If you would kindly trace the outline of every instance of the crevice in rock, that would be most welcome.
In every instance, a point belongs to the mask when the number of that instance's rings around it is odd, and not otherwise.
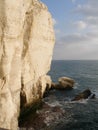
[[[22,85],[20,93],[20,109],[21,109],[26,106],[27,102],[26,94],[24,90],[24,85],[22,83],[21,87]]]

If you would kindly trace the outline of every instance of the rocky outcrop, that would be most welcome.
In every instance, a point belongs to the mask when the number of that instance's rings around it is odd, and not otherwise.
[[[18,123],[17,119],[19,115],[20,109],[20,101],[21,103],[21,107],[23,107],[33,102],[42,97],[47,85],[50,86],[50,81],[48,76],[46,75],[50,68],[51,61],[53,48],[54,44],[54,37],[53,26],[51,16],[47,9],[47,7],[42,3],[38,1],[40,0],[12,0],[14,1],[8,0],[1,0],[0,3],[0,127],[3,128],[10,129],[12,130],[17,129]]]
[[[92,93],[91,90],[87,89],[77,95],[72,99],[72,101],[76,101],[89,98],[90,99],[94,99],[95,98],[95,94]]]
[[[74,80],[68,77],[61,77],[58,79],[58,83],[53,83],[51,84],[51,88],[54,89],[65,90],[69,90],[73,89],[75,82]]]
[[[31,110],[26,117],[25,115],[25,118],[21,119],[20,123],[21,122],[19,125],[21,129],[24,128],[30,130],[28,129],[37,130],[46,130],[50,129],[51,130],[51,127],[53,127],[53,125],[56,126],[61,123],[62,119],[64,119],[66,114],[67,117],[65,110],[59,106],[52,106],[44,102],[41,103],[41,107],[40,109],[36,111],[35,116],[32,112]]]

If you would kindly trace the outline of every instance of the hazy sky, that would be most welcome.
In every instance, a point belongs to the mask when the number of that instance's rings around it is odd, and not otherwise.
[[[54,23],[54,27],[56,36],[56,42],[54,50],[54,54],[53,59],[72,59],[76,60],[81,59],[98,59],[98,0],[40,0],[43,2],[48,6],[48,8],[52,15]]]

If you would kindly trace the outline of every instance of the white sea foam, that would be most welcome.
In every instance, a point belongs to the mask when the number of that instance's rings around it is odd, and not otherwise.
[[[59,101],[54,101],[56,102],[45,102],[52,107],[58,106],[62,106],[61,105]]]
[[[70,103],[71,104],[77,103],[81,104],[79,103],[87,104],[88,99],[80,99],[82,100],[74,101],[65,101],[65,103]]]
[[[76,89],[80,86],[79,83],[76,82],[73,88],[74,89]]]
[[[74,85],[74,89],[77,89],[79,87],[75,86]]]

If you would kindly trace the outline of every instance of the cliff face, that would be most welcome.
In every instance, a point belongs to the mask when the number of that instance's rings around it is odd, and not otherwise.
[[[48,11],[46,6],[38,0],[0,0],[0,128],[2,128],[13,129],[11,130],[17,129],[18,123],[17,119],[19,115],[20,107],[24,107],[26,105],[36,101],[38,99],[42,97],[48,83],[48,87],[50,83],[51,82],[50,77],[46,75],[50,68],[51,61],[54,43],[54,36],[52,20],[50,13]]]

